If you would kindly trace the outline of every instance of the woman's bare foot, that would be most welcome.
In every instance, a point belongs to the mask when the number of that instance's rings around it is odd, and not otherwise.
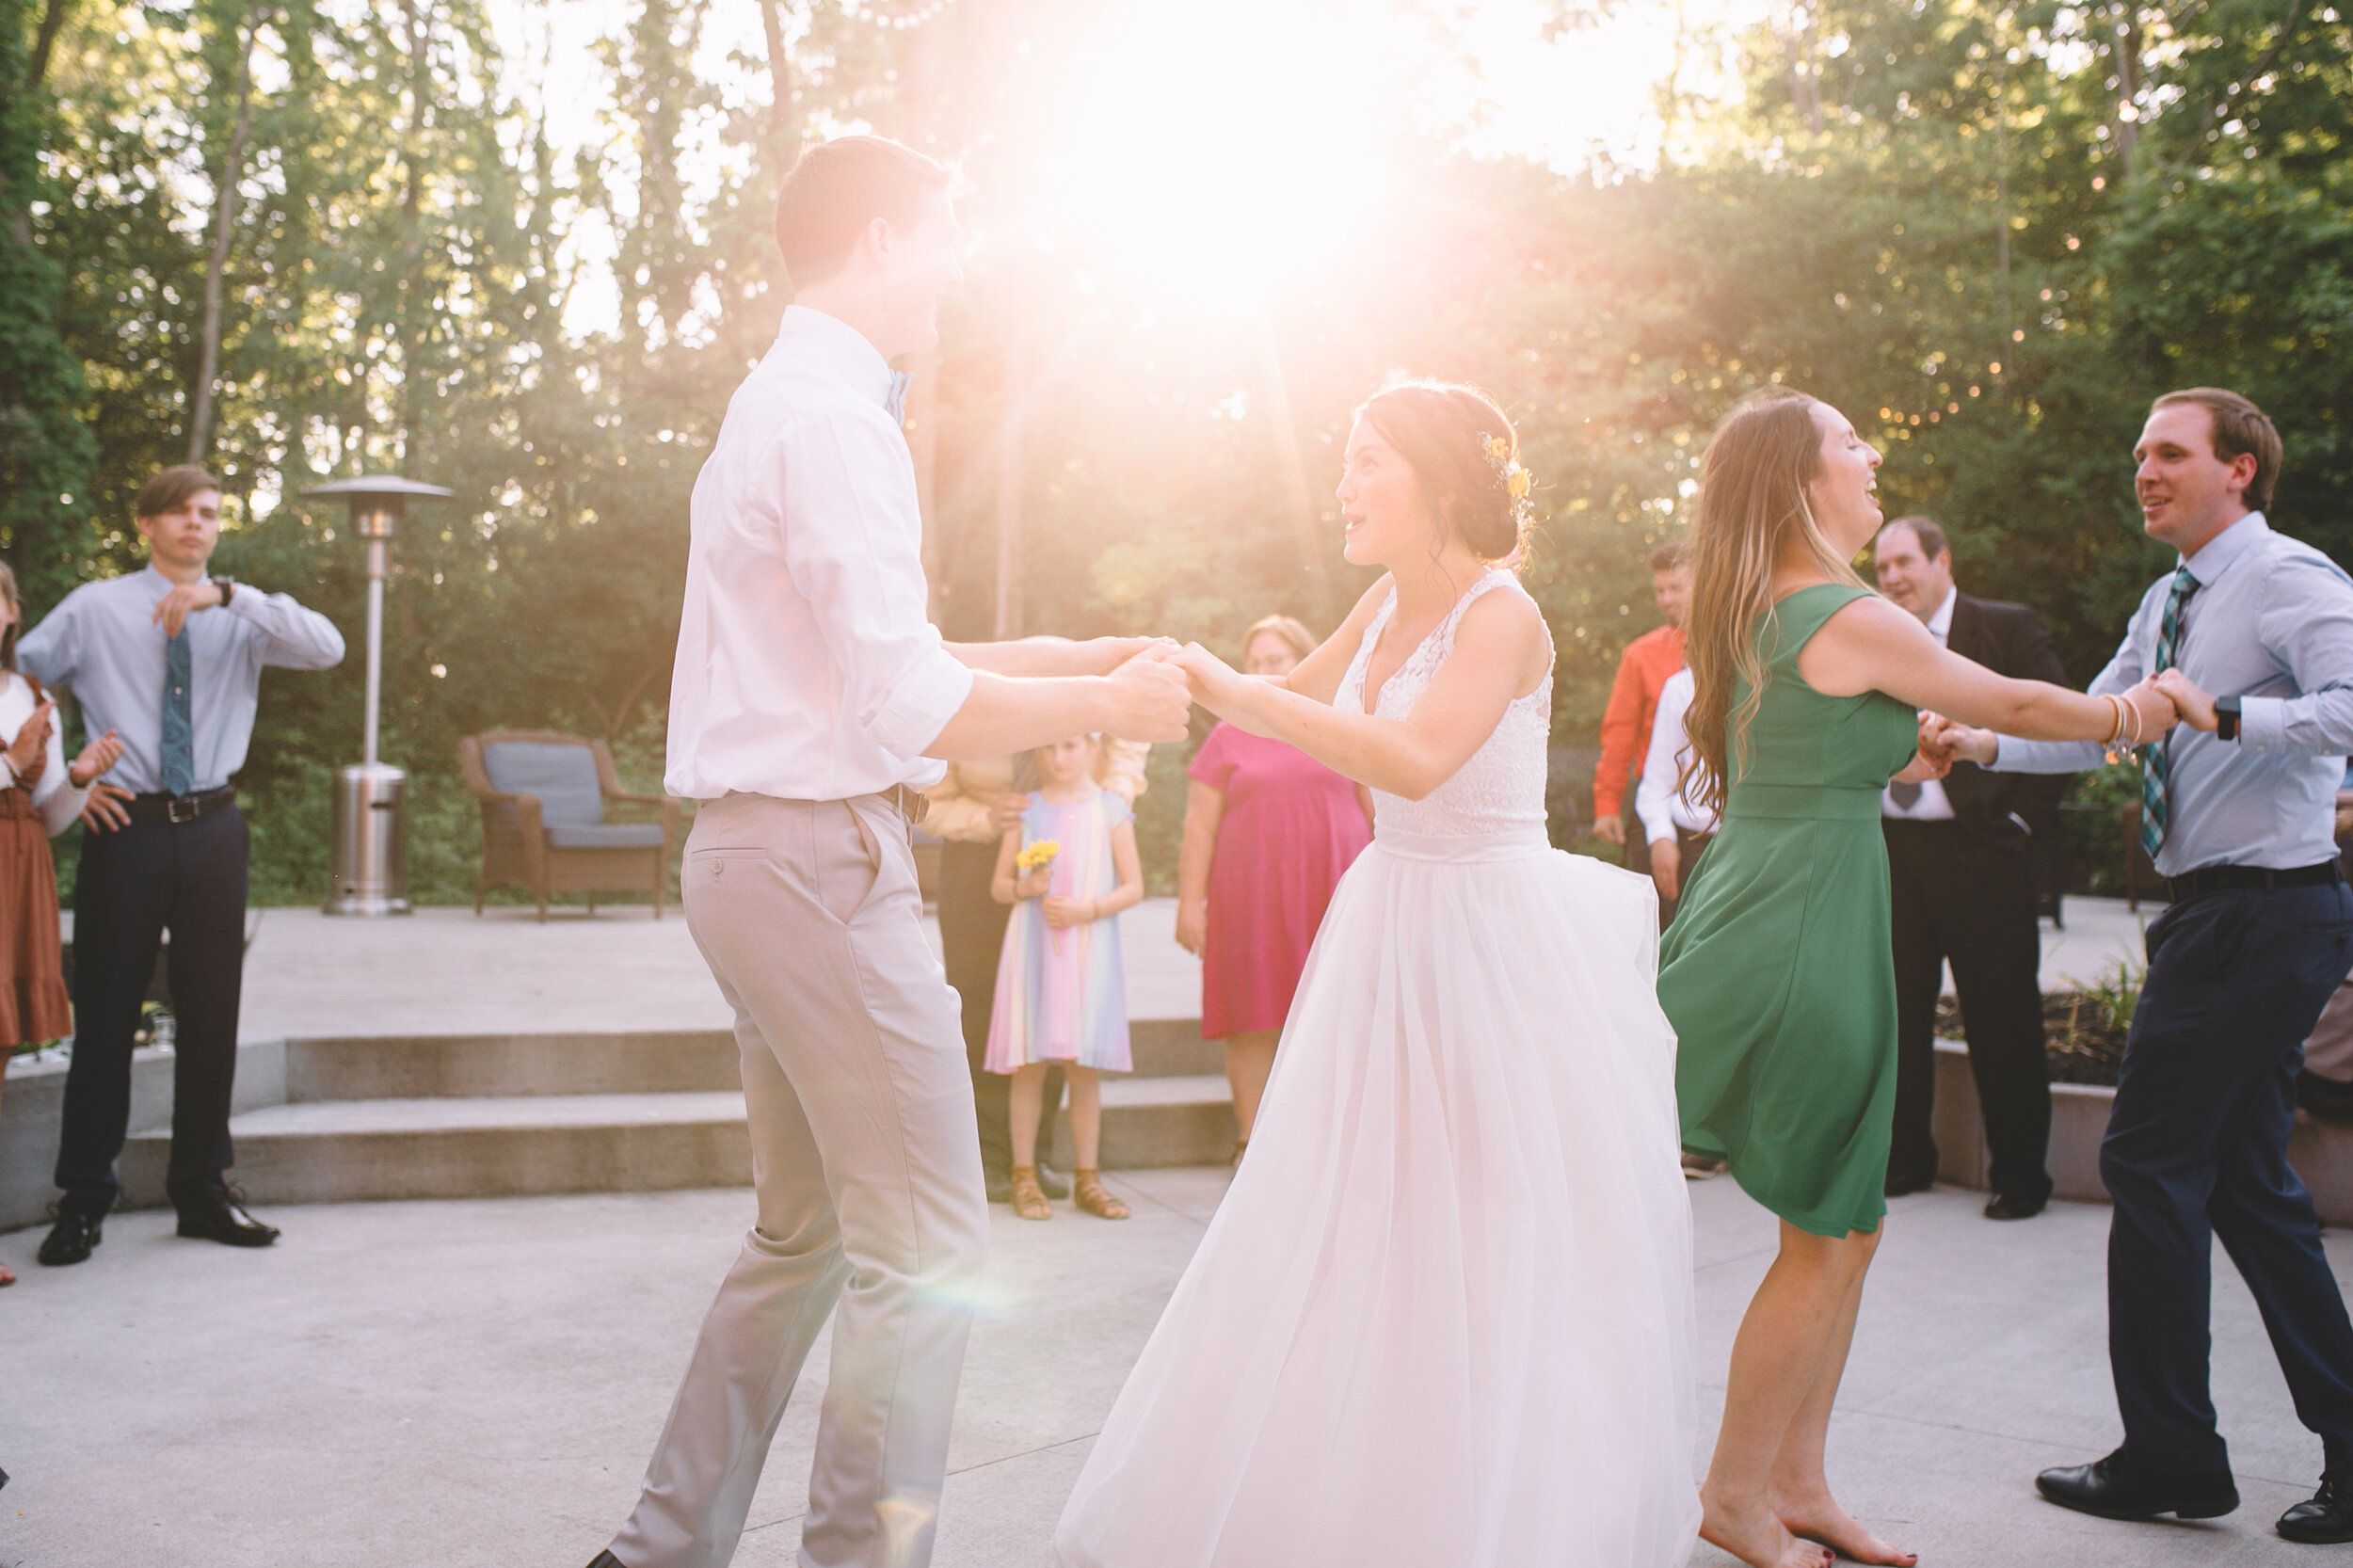
[[[1839,1556],[1857,1562],[1897,1568],[1910,1568],[1918,1561],[1917,1555],[1888,1544],[1857,1521],[1827,1493],[1801,1501],[1775,1497],[1772,1512],[1795,1537],[1829,1547]]]
[[[1701,1537],[1753,1568],[1829,1568],[1833,1557],[1825,1545],[1797,1539],[1769,1508],[1757,1504],[1737,1509],[1707,1498],[1704,1492]]]

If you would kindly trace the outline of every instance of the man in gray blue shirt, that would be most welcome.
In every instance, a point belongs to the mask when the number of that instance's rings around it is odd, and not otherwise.
[[[18,662],[43,682],[71,689],[90,732],[118,731],[125,753],[90,799],[75,884],[74,981],[75,1046],[66,1088],[56,1182],[62,1191],[56,1225],[37,1256],[46,1265],[87,1259],[118,1192],[114,1166],[127,1134],[133,1038],[164,930],[169,929],[168,974],[177,1028],[168,1194],[179,1212],[179,1234],[244,1246],[266,1246],[279,1233],[247,1214],[223,1177],[233,1159],[228,1125],[235,1062],[248,865],[248,832],[229,780],[246,759],[264,665],[322,670],[341,661],[344,643],[331,621],[294,601],[205,573],[219,530],[220,485],[200,468],[182,465],[155,474],[136,498],[136,525],[151,546],[144,570],[78,587],[22,640]]]
[[[2339,873],[2332,826],[2334,794],[2353,744],[2353,580],[2319,552],[2272,530],[2264,518],[2282,453],[2272,423],[2244,396],[2197,388],[2157,399],[2135,453],[2146,532],[2179,551],[2180,568],[2150,588],[2092,693],[2121,693],[2150,675],[2177,706],[2182,722],[2145,745],[2142,841],[2169,883],[2172,904],[2147,931],[2148,967],[2102,1149],[2102,1175],[2115,1203],[2108,1254],[2110,1357],[2125,1439],[2105,1460],[2041,1474],[2038,1487],[2055,1503],[2109,1517],[2212,1517],[2235,1509],[2237,1498],[2209,1391],[2211,1242],[2218,1237],[2257,1300],[2301,1420],[2324,1440],[2325,1470],[2318,1495],[2283,1514],[2278,1532],[2297,1542],[2353,1542],[2353,1325],[2321,1247],[2313,1202],[2286,1158],[2302,1044],[2353,961],[2353,901]],[[1959,755],[2002,770],[2057,773],[2098,765],[2099,747],[1960,731]]]

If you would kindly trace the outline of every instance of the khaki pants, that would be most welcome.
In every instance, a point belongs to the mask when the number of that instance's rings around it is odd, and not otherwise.
[[[987,1230],[973,1107],[955,1001],[921,929],[920,895],[904,818],[880,796],[811,804],[737,793],[702,808],[687,844],[682,895],[692,932],[737,1017],[759,1217],[708,1315],[632,1515],[610,1548],[627,1568],[720,1568],[732,1558],[773,1437],[809,1346],[840,1302],[799,1557],[803,1568],[921,1568],[931,1557],[952,1412]]]

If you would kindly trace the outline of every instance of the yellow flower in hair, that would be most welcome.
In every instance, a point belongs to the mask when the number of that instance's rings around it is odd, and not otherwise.
[[[1509,494],[1515,502],[1526,499],[1529,492],[1531,481],[1529,471],[1515,463],[1509,472],[1507,483]]]
[[[1486,441],[1484,450],[1487,456],[1497,461],[1505,459],[1509,455],[1510,449],[1509,442],[1501,436],[1493,436]]]

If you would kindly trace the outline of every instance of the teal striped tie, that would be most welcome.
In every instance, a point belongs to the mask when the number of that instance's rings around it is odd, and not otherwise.
[[[186,627],[167,642],[167,676],[162,715],[160,755],[161,784],[165,793],[184,797],[193,791],[192,650]]]
[[[2169,729],[2143,751],[2143,815],[2139,841],[2153,860],[2169,828]],[[2183,615],[2186,602],[2200,584],[2185,565],[2176,571],[2162,616],[2157,645],[2149,674],[2154,676],[2175,665],[2180,643]]]

